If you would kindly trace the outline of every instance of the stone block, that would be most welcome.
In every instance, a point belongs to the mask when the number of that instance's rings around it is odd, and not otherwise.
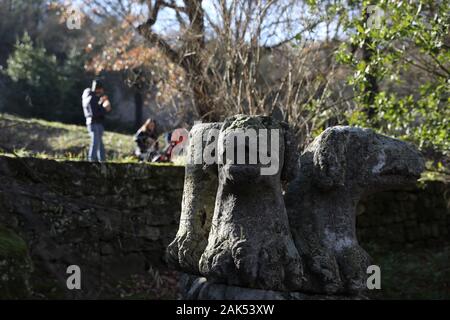
[[[159,228],[147,226],[143,226],[139,231],[138,235],[148,240],[153,241],[160,239],[161,234]]]

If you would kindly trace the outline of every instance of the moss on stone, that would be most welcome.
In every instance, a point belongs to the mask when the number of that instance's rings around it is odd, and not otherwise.
[[[32,270],[31,263],[28,253],[26,242],[13,231],[2,226],[0,226],[0,299],[12,299],[29,298],[31,294],[28,281]]]
[[[9,257],[19,258],[23,257],[27,255],[27,246],[24,240],[12,231],[0,225],[0,257],[8,258]]]

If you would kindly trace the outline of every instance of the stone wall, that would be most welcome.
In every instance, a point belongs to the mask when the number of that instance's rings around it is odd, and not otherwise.
[[[58,162],[46,160],[0,157],[0,232],[0,241],[7,239],[3,243],[14,243],[21,239],[25,240],[29,257],[34,268],[29,275],[30,293],[33,297],[84,298],[114,297],[121,280],[125,280],[135,274],[146,274],[150,268],[160,268],[164,266],[164,250],[175,234],[178,224],[183,184],[184,168],[180,167],[130,164],[93,164],[78,162]],[[82,271],[82,291],[70,291],[66,289],[66,270],[69,265],[79,265]],[[0,268],[8,253],[14,255],[22,245],[19,241],[17,246],[9,246],[3,250],[0,242]],[[9,287],[18,287],[11,283],[13,277],[20,274],[22,263],[17,263],[17,269],[9,269]],[[0,279],[0,296],[6,292],[7,284]],[[9,294],[13,297],[24,294],[23,289]],[[26,257],[19,257],[21,262]]]
[[[183,167],[136,164],[92,164],[80,162],[57,162],[48,160],[0,157],[0,298],[8,297],[17,298],[101,298],[118,297],[119,287],[132,275],[138,274],[149,276],[148,269],[165,269],[164,254],[165,248],[175,235],[178,225],[182,195],[184,171]],[[376,194],[360,203],[357,224],[358,237],[363,244],[371,242],[378,245],[433,244],[450,240],[450,186],[440,182],[431,182],[422,187],[406,192],[392,192]],[[80,266],[82,271],[82,291],[70,291],[66,289],[67,267],[74,264]]]
[[[357,228],[358,238],[363,244],[369,242],[379,245],[431,245],[450,240],[450,185],[437,181],[430,181],[420,185],[416,189],[404,192],[386,192],[375,194],[364,200],[359,206],[359,214],[357,218]]]

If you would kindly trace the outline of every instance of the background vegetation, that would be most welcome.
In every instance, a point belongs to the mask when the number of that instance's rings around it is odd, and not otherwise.
[[[135,92],[136,110],[148,107],[147,98],[163,108],[174,108],[177,120],[167,119],[163,126],[170,129],[182,123],[191,124],[196,120],[215,121],[235,113],[272,114],[289,122],[295,128],[300,149],[328,126],[342,124],[366,126],[383,133],[411,141],[420,147],[435,168],[448,168],[450,132],[450,65],[449,0],[392,1],[310,0],[299,1],[289,0],[213,0],[209,1],[175,0],[79,1],[82,14],[81,30],[69,30],[65,24],[70,17],[70,1],[49,1],[0,0],[0,42],[1,88],[0,111],[17,114],[22,116],[83,125],[79,96],[94,75],[118,73]],[[135,128],[142,121],[136,112]]]

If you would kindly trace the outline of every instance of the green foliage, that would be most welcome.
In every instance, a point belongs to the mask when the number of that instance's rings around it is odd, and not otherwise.
[[[34,47],[31,39],[26,32],[22,38],[16,42],[15,49],[7,61],[7,68],[5,72],[12,80],[11,93],[13,104],[22,105],[22,109],[16,110],[20,114],[32,113],[30,115],[40,117],[45,116],[46,110],[44,110],[44,106],[48,107],[54,105],[60,98],[55,96],[56,90],[53,90],[53,86],[58,82],[57,64],[56,57],[52,55],[48,55],[44,47]],[[23,110],[26,108],[30,110]]]
[[[362,5],[362,13],[347,22],[346,29],[349,35],[349,41],[342,46],[337,58],[354,70],[349,82],[354,86],[359,107],[352,111],[348,116],[350,124],[373,127],[384,133],[411,140],[424,149],[434,149],[448,155],[450,154],[450,1],[421,0],[417,1],[403,1],[383,0],[374,3],[386,13],[378,26],[370,24],[364,13],[368,5],[375,2],[364,1]],[[370,75],[380,84],[378,92],[368,92]],[[362,47],[371,52],[370,60],[354,52]],[[371,107],[375,112],[370,118],[365,111]],[[375,93],[373,100],[367,99],[367,94]]]
[[[34,48],[33,44],[29,35],[25,33],[20,41],[17,41],[14,52],[7,61],[8,65],[6,72],[6,74],[10,76],[12,80],[16,82],[23,79],[28,85],[35,87],[44,86],[51,84],[53,79],[57,77],[56,71],[57,67],[56,57],[52,55],[47,55],[46,49],[42,47],[38,47]]]
[[[17,41],[14,50],[8,59],[5,74],[12,80],[8,92],[8,104],[5,111],[27,116],[59,121],[81,123],[83,119],[80,110],[80,96],[87,79],[83,69],[84,61],[83,56],[73,49],[63,63],[59,63],[55,55],[49,54],[42,45],[34,45],[29,35],[25,33],[21,39]]]

